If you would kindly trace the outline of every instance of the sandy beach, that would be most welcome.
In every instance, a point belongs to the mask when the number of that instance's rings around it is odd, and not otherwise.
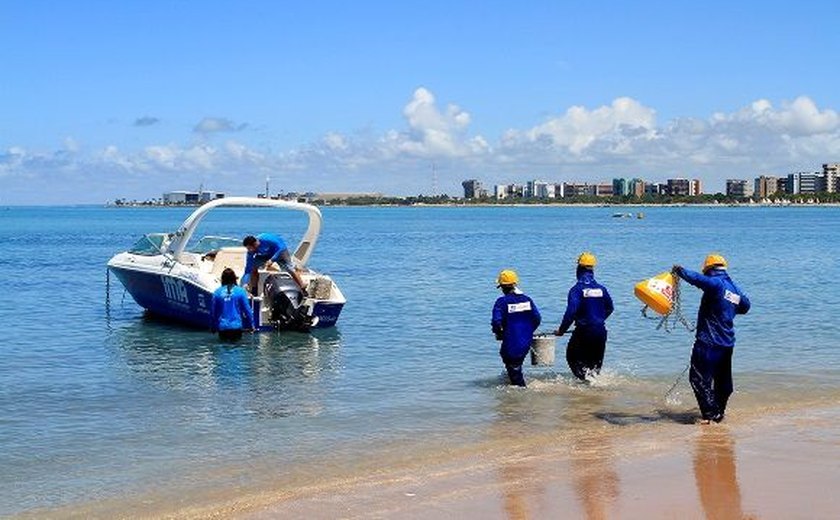
[[[457,518],[519,519],[540,518],[671,518],[744,519],[837,518],[840,513],[840,497],[834,490],[840,486],[840,434],[837,429],[840,406],[795,411],[790,409],[762,419],[755,414],[708,426],[692,424],[693,413],[607,414],[599,418],[603,425],[560,436],[542,435],[511,439],[508,427],[492,432],[490,440],[478,446],[406,454],[389,461],[332,468],[314,468],[310,478],[289,478],[258,490],[231,488],[198,495],[168,496],[140,496],[125,500],[90,503],[85,506],[35,512],[24,517],[133,518],[228,518],[255,520],[279,518],[414,518],[418,519]]]
[[[711,519],[770,518],[837,518],[840,513],[840,496],[834,491],[840,484],[840,434],[836,427],[840,409],[811,410],[808,414],[786,414],[764,420],[708,426],[679,424],[682,418],[664,428],[641,427],[629,434],[609,428],[582,437],[569,446],[538,443],[514,447],[507,453],[490,452],[410,470],[387,472],[350,483],[339,482],[248,511],[229,511],[231,517],[254,519],[286,517],[328,518],[585,518],[707,518]]]

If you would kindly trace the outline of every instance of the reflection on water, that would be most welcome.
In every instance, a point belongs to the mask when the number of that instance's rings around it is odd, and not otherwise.
[[[229,364],[235,358],[250,372],[275,376],[288,376],[291,369],[299,369],[300,376],[305,379],[319,376],[323,372],[339,369],[338,349],[342,337],[336,328],[318,330],[310,334],[292,333],[271,333],[245,334],[240,342],[232,343],[221,342],[215,334],[187,329],[149,318],[144,318],[112,332],[110,341],[129,368],[134,372],[154,379],[165,380],[171,375],[176,379],[188,375],[193,382],[195,376],[208,376],[201,384],[211,384],[218,378],[221,365]],[[245,373],[227,374],[234,378],[244,377]]]
[[[340,355],[341,336],[336,328],[320,330],[310,334],[292,333],[271,333],[247,334],[237,343],[220,342],[216,335],[206,332],[190,330],[150,319],[145,319],[112,332],[109,344],[117,365],[139,383],[175,394],[196,393],[203,395],[215,405],[223,403],[238,403],[250,413],[260,416],[317,415],[323,408],[321,398],[327,390],[326,381],[340,373],[342,361]]]
[[[607,429],[591,431],[574,443],[572,458],[570,462],[575,491],[584,513],[585,518],[595,520],[614,517],[617,515],[609,513],[616,502],[620,492],[620,480],[614,465],[613,434]]]
[[[533,395],[520,391],[502,391],[497,394],[496,418],[489,431],[492,439],[503,445],[510,445],[509,452],[499,459],[497,475],[502,495],[502,504],[506,517],[511,520],[523,520],[545,516],[538,513],[545,507],[545,484],[534,462],[536,454],[530,454],[510,442],[527,431],[531,420],[535,411],[533,407]]]
[[[616,432],[613,426],[592,420],[593,411],[601,408],[613,397],[610,389],[570,387],[565,384],[552,385],[552,392],[548,392],[547,384],[540,392],[526,391],[502,390],[497,393],[495,421],[489,431],[492,439],[509,452],[499,458],[497,474],[502,494],[504,512],[509,519],[543,518],[550,516],[557,508],[549,503],[547,487],[551,481],[540,470],[545,455],[555,449],[558,443],[568,445],[570,454],[568,462],[571,473],[572,487],[578,498],[585,518],[592,519],[608,518],[619,496],[619,479],[614,463],[613,438]],[[515,442],[533,433],[537,428],[550,434],[544,443]]]
[[[598,520],[617,516],[609,513],[616,502],[620,492],[620,480],[614,465],[615,455],[613,445],[614,430],[608,424],[589,428],[573,440],[570,464],[574,488],[584,513],[584,517],[591,520]],[[603,408],[606,400],[604,395],[595,392],[586,396],[587,406],[580,409],[581,421],[592,410]]]
[[[734,451],[734,439],[727,429],[711,426],[702,428],[696,442],[693,461],[695,479],[701,503],[707,519],[716,520],[741,519],[745,517],[742,510],[740,488],[737,477],[736,464],[736,459]]]
[[[532,510],[537,508],[541,501],[544,501],[545,485],[536,475],[536,469],[531,460],[527,458],[515,458],[505,459],[500,463],[497,471],[503,494],[503,506],[506,517],[511,520],[522,520],[539,517],[536,512]]]

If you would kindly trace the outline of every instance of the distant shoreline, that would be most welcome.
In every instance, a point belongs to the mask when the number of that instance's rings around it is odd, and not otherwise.
[[[494,207],[499,208],[554,207],[571,208],[612,208],[618,210],[622,208],[653,208],[662,207],[673,208],[677,207],[716,208],[791,208],[840,207],[840,202],[825,202],[773,204],[756,203],[752,204],[744,203],[739,204],[721,203],[611,203],[500,203],[471,203],[467,204],[450,202],[451,203],[426,203],[404,204],[383,203],[347,204],[312,204],[320,208],[362,208],[366,207],[389,208],[430,208],[434,207],[447,208],[467,208],[471,207],[480,208]],[[114,209],[187,209],[194,210],[201,205],[125,204],[121,205],[94,203],[70,203],[66,204],[8,204],[0,205],[0,211],[10,210],[14,208],[91,208]]]
[[[465,208],[473,207],[480,208],[490,208],[562,207],[567,208],[579,207],[594,208],[652,208],[661,207],[736,208],[785,208],[792,207],[796,208],[813,207],[840,207],[840,202],[780,203],[716,203],[583,203],[565,202],[548,203],[451,203],[424,203],[404,204],[382,203],[349,204],[345,203],[327,204],[320,204],[310,203],[320,208],[329,207],[351,208],[356,207],[389,207],[402,208],[435,207],[450,208],[454,207]],[[200,207],[200,204],[165,205],[161,204],[125,204],[119,205],[107,204],[102,207],[119,209],[132,208],[165,209],[182,208],[187,209]],[[68,207],[80,205],[68,205]]]

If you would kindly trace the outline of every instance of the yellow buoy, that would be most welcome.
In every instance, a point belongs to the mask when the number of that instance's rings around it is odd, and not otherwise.
[[[673,274],[669,272],[665,272],[640,282],[635,285],[634,290],[635,296],[660,315],[668,314],[671,310],[673,302],[675,280]]]

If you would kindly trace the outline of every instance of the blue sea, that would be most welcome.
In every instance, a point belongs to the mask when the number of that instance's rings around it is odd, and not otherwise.
[[[614,207],[405,207],[323,208],[324,229],[310,262],[313,268],[333,276],[348,300],[337,326],[312,333],[268,333],[248,336],[235,346],[221,343],[209,333],[149,318],[106,272],[106,261],[145,233],[172,231],[190,214],[191,208],[0,207],[0,284],[8,294],[0,300],[0,330],[5,331],[0,360],[0,515],[96,516],[96,511],[144,512],[150,504],[178,507],[203,502],[219,494],[298,486],[437,454],[471,449],[492,437],[501,443],[522,435],[562,435],[611,424],[602,419],[661,413],[691,414],[695,403],[685,380],[677,379],[687,363],[693,336],[682,328],[667,332],[642,317],[632,285],[677,263],[697,269],[707,253],[718,250],[729,259],[731,276],[752,299],[751,313],[738,317],[734,367],[736,390],[728,410],[732,420],[798,407],[806,408],[840,404],[840,296],[835,282],[840,278],[840,207],[620,207],[620,211],[644,212],[645,218],[613,218]],[[608,322],[609,336],[604,373],[589,385],[574,381],[564,361],[565,338],[559,339],[554,367],[526,367],[527,390],[508,388],[489,323],[499,269],[517,269],[523,290],[540,306],[544,332],[557,328],[575,272],[575,258],[585,249],[598,255],[597,279],[609,288],[617,308]],[[270,210],[222,210],[204,223],[199,233],[234,236],[271,231],[296,244],[306,224],[300,217]],[[701,293],[683,285],[683,305],[693,321]]]

